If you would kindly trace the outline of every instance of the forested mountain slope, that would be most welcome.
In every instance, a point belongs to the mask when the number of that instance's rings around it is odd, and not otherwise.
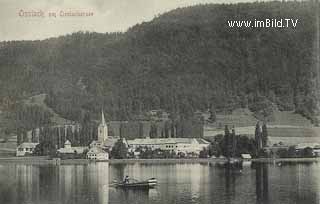
[[[211,4],[177,9],[159,16],[151,21],[136,25],[124,33],[113,33],[105,34],[82,32],[41,41],[17,41],[0,43],[0,109],[13,113],[20,109],[18,101],[37,94],[47,94],[46,104],[63,117],[75,121],[82,121],[86,114],[95,119],[103,106],[109,120],[124,120],[133,119],[145,111],[152,109],[164,109],[171,113],[173,117],[192,117],[193,111],[214,108],[217,112],[222,111],[227,112],[242,107],[248,107],[260,117],[267,116],[271,107],[275,104],[280,110],[295,111],[312,119],[317,111],[313,82],[315,77],[314,65],[315,20],[315,12],[313,2],[269,2],[267,3],[246,3],[227,5],[217,5]],[[291,18],[299,20],[296,28],[229,28],[226,20],[262,20],[266,18]]]

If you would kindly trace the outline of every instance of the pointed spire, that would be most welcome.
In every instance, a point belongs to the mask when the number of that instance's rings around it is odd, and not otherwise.
[[[105,126],[106,124],[103,110],[102,108],[102,117],[101,124]]]

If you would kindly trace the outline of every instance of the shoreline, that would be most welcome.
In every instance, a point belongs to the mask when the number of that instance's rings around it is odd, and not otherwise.
[[[142,164],[193,164],[191,163],[198,164],[222,164],[227,162],[227,159],[211,158],[201,158],[179,159],[113,159],[105,161],[95,161],[84,159],[69,159],[63,160],[51,159],[45,155],[40,157],[4,157],[0,158],[0,164],[4,164],[8,163],[19,164],[44,165],[81,165],[95,163],[103,162],[107,162],[110,164],[133,164],[137,163]],[[252,159],[247,162],[268,163],[277,163],[281,162],[290,163],[301,163],[320,162],[320,156],[315,158],[264,158]],[[237,160],[241,162],[241,159]]]

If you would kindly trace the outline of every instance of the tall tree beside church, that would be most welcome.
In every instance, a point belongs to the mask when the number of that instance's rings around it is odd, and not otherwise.
[[[224,140],[224,154],[228,159],[230,156],[229,144],[230,142],[230,132],[228,126],[229,125],[225,125],[225,129]]]
[[[35,135],[36,137],[35,133],[35,129],[30,130],[32,131],[31,134],[32,135],[31,142],[36,142],[36,138]]]
[[[22,142],[23,144],[23,137],[22,128],[17,128],[17,143],[19,146]]]
[[[257,153],[261,150],[262,144],[262,134],[260,124],[261,123],[257,122],[255,130],[255,135],[256,149]]]
[[[231,157],[235,157],[237,144],[237,139],[235,131],[235,129],[233,126],[231,134],[231,139],[230,144],[231,142],[230,146],[232,147],[230,147],[231,151]]]
[[[209,119],[211,122],[215,122],[216,120],[216,111],[214,105],[211,105],[210,110],[210,115]]]
[[[268,138],[267,126],[265,122],[262,127],[262,147],[266,147],[267,146]]]
[[[155,123],[151,123],[151,125],[149,135],[150,138],[157,138],[157,130],[158,132],[157,127]]]

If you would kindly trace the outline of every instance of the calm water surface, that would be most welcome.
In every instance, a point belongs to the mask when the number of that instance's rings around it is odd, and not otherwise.
[[[259,203],[300,204],[320,204],[320,163],[287,165],[279,166],[270,164],[268,165],[244,166],[242,172],[236,171],[207,164],[137,164],[124,165],[122,164],[95,163],[86,165],[75,165],[47,166],[12,164],[0,164],[0,204],[7,204],[102,204],[112,203],[117,204],[141,204],[145,203],[156,204],[168,203],[187,204],[204,204],[208,203],[217,204],[239,203],[254,204]],[[117,189],[108,185],[115,179],[120,180],[126,175],[142,180],[152,177],[156,177],[159,183],[157,187],[148,191],[126,190]]]

